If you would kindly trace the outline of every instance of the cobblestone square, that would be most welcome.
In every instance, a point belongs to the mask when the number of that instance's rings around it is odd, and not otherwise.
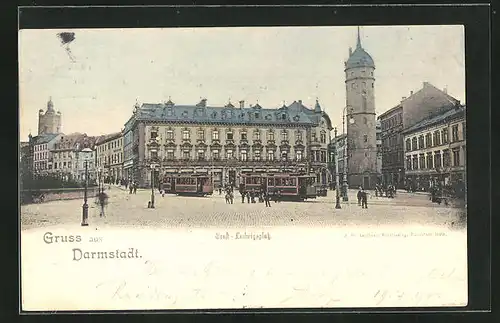
[[[120,188],[112,187],[108,190],[109,202],[106,208],[106,217],[99,217],[99,209],[93,198],[89,199],[89,225],[97,227],[149,227],[166,228],[191,227],[195,228],[214,227],[228,227],[304,226],[309,227],[348,226],[413,225],[422,226],[435,225],[439,226],[448,225],[455,221],[459,210],[430,202],[428,196],[424,194],[400,193],[393,199],[371,196],[368,202],[368,209],[363,209],[356,204],[355,191],[351,191],[349,202],[341,202],[342,209],[335,209],[335,191],[329,191],[327,196],[303,202],[272,202],[271,207],[265,207],[265,203],[242,203],[239,194],[235,193],[234,204],[226,204],[224,196],[216,194],[206,197],[189,197],[169,195],[162,196],[155,190],[155,209],[148,209],[147,204],[151,195],[151,190],[138,190],[136,194],[131,194]],[[21,206],[21,222],[23,230],[38,227],[64,225],[80,225],[81,221],[83,200],[68,200]]]

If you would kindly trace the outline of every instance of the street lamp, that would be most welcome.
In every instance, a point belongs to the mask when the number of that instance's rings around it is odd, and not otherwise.
[[[342,187],[343,197],[343,201],[348,201],[348,151],[347,153],[348,145],[348,137],[346,136],[344,140],[345,140],[345,142],[343,152],[344,157],[343,160],[343,182]],[[343,135],[347,134],[346,133],[345,128],[345,121],[347,116],[350,116],[349,121],[350,124],[354,124],[354,120],[352,117],[352,112],[353,108],[349,106],[345,106],[343,109],[342,119]],[[351,114],[346,114],[347,110],[348,107]]]
[[[154,187],[154,173],[156,166],[160,166],[159,165],[153,162],[153,157],[151,157],[151,162],[150,166],[151,170],[151,200],[148,206],[148,208],[155,208],[154,202],[155,204]],[[151,152],[158,152],[157,149],[158,142],[158,138],[153,138],[153,141],[152,146],[150,149]],[[158,156],[155,157],[158,158]]]
[[[81,226],[88,226],[88,209],[87,198],[88,178],[88,152],[92,153],[92,149],[86,148],[81,151],[84,153],[85,174],[84,185],[84,203],[82,207],[82,221]]]
[[[334,127],[335,146],[334,153],[335,161],[334,159],[335,165],[336,187],[336,204],[335,208],[337,209],[341,209],[340,201],[339,182],[338,162],[337,151],[336,153],[338,140],[337,135],[337,129],[335,128]]]

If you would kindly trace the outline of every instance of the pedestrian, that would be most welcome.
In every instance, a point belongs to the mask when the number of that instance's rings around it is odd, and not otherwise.
[[[245,191],[241,191],[242,204],[243,203],[245,203],[245,196],[246,192]]]
[[[137,186],[137,182],[134,182],[133,187],[133,193],[136,194],[138,185]]]
[[[129,194],[132,194],[133,192],[133,183],[130,183],[129,188]]]
[[[367,195],[368,195],[367,191],[363,190],[361,192],[362,208],[367,208]]]
[[[358,190],[357,197],[358,202],[358,206],[361,206],[362,196],[362,190],[363,190],[361,186],[360,186]]]
[[[249,203],[250,205],[251,200],[250,202],[251,196],[251,191],[249,191],[246,193],[247,203]]]
[[[234,196],[232,189],[229,194],[230,202],[230,204],[233,204]]]
[[[99,193],[98,196],[100,208],[100,217],[105,217],[105,206],[107,205],[108,201],[108,197],[106,193],[102,191],[102,192]]]
[[[255,198],[255,192],[253,191],[250,192],[250,197],[251,203],[256,203]]]
[[[267,207],[271,207],[270,201],[270,197],[268,193],[269,192],[264,192],[263,195],[264,193],[265,206]]]
[[[220,196],[222,194],[222,190],[220,186],[218,189],[219,193]]]

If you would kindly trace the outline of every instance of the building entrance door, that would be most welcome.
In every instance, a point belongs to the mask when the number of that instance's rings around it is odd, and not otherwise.
[[[370,189],[370,181],[368,176],[364,176],[363,179],[363,189]]]

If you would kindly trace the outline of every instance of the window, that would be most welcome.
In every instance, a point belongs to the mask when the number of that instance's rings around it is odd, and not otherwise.
[[[63,167],[66,167],[67,163],[65,162],[63,162]]]
[[[311,138],[313,142],[317,142],[317,139],[316,134],[314,131],[311,135]]]
[[[282,130],[282,139],[283,141],[287,141],[288,139],[288,132],[286,130]]]
[[[326,134],[322,132],[320,135],[320,142],[322,143],[326,143]]]
[[[274,132],[269,132],[268,135],[268,141],[274,141]]]
[[[418,164],[418,155],[413,155],[412,159],[413,159],[412,169],[417,170],[419,169]]]
[[[417,144],[417,137],[413,137],[412,140],[412,150],[416,150],[418,149]]]
[[[406,156],[406,169],[408,170],[412,170],[412,163],[411,156]]]
[[[365,135],[363,135],[364,142],[366,143],[368,141],[368,137],[365,133]]]
[[[274,152],[273,150],[269,150],[268,152],[267,150],[267,158],[269,161],[273,161],[274,159]]]
[[[425,169],[425,156],[424,154],[420,154],[419,157],[419,167],[420,165],[419,169]]]
[[[286,114],[282,114],[282,120],[286,120]]]
[[[155,131],[151,131],[150,136],[151,139],[156,139],[157,137],[157,132]]]
[[[288,160],[288,153],[287,151],[283,151],[282,153],[281,151],[281,160],[285,161]]]
[[[259,161],[261,160],[261,152],[257,150],[257,151],[254,152],[254,160]]]
[[[174,151],[172,150],[168,150],[167,153],[167,160],[173,160],[174,158]]]
[[[453,149],[453,166],[460,166],[460,154],[459,149]],[[458,126],[457,127],[458,129]]]
[[[246,132],[242,132],[241,135],[241,140],[247,140],[247,133]]]
[[[246,161],[248,160],[247,151],[243,150],[241,152],[240,150],[240,155],[241,161]]]
[[[427,133],[425,137],[426,144],[426,148],[432,147],[432,135],[429,133]]]
[[[219,160],[220,156],[219,157],[219,152],[218,150],[214,150],[213,152],[212,150],[212,158],[215,160]]]
[[[466,123],[464,122],[462,122],[462,135],[465,140],[466,137]]]
[[[203,140],[205,139],[205,131],[201,129],[199,130],[198,131],[198,139]]]
[[[187,160],[190,159],[190,152],[188,151],[183,151],[183,159]]]
[[[256,130],[254,133],[254,139],[256,140],[260,140],[260,131]]]
[[[459,140],[458,131],[458,125],[454,125],[453,127],[452,125],[452,142],[455,142]]]
[[[218,130],[214,130],[212,133],[212,140],[219,140],[219,132]]]
[[[156,151],[151,151],[150,156],[150,158],[154,160],[158,158],[158,152]]]
[[[431,169],[435,168],[433,166],[433,159],[432,152],[428,152],[427,155],[427,169]]]
[[[297,133],[297,140],[302,141],[302,133],[303,132],[299,131]]]
[[[198,150],[198,155],[197,153],[198,160],[204,160],[205,158],[205,151],[203,150]]]
[[[183,130],[183,140],[187,140],[190,139],[190,134],[189,130]]]
[[[255,115],[255,119],[258,119],[260,117],[258,112],[254,112],[256,113],[253,115]]]
[[[411,151],[411,141],[408,137],[408,139],[406,139],[406,151]]]
[[[233,133],[232,132],[228,132],[226,135],[226,140],[233,140]]]
[[[301,161],[302,159],[302,151],[298,150],[300,151],[296,151],[296,159],[297,161]]]
[[[433,138],[434,142],[434,146],[439,146],[441,144],[440,141],[440,133],[439,131],[435,131],[434,134]]]
[[[445,128],[441,130],[441,140],[443,144],[447,144],[448,142],[448,137],[449,133],[448,128]]]
[[[231,150],[227,150],[226,153],[226,158],[229,159],[233,159],[233,151]]]
[[[441,153],[440,151],[436,151],[434,154],[434,164],[435,168],[443,167],[442,166],[441,157]]]
[[[425,145],[424,144],[424,136],[422,135],[420,135],[418,139],[418,147],[419,149],[423,149]]]

